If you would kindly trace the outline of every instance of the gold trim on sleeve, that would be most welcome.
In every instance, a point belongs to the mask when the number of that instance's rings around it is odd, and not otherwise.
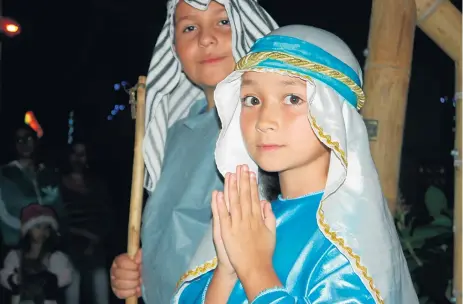
[[[176,285],[176,289],[177,289],[190,277],[196,278],[209,271],[213,269],[217,266],[217,257],[216,257],[211,260],[206,262],[201,265],[198,266],[193,269],[189,270],[185,273],[183,274],[179,280]]]

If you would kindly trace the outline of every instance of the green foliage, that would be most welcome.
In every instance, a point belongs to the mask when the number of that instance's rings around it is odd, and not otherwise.
[[[400,198],[395,218],[396,226],[402,246],[416,290],[422,304],[441,303],[452,303],[451,297],[453,253],[453,235],[452,228],[453,224],[452,213],[449,209],[445,199],[427,200],[425,204],[430,217],[426,219],[421,218],[413,214],[408,207],[404,204],[404,200]]]

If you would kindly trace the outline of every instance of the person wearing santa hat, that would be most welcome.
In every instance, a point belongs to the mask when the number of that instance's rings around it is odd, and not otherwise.
[[[58,222],[53,209],[49,207],[38,204],[31,204],[22,209],[21,216],[21,240],[18,248],[10,251],[7,255],[3,264],[3,268],[0,272],[0,281],[3,286],[11,291],[12,295],[12,304],[53,304],[57,303],[57,299],[60,288],[69,285],[72,279],[73,268],[67,256],[62,252],[57,250],[58,242]]]

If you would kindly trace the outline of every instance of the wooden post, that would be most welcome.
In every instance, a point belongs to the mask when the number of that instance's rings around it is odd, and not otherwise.
[[[461,165],[462,153],[462,98],[461,94],[462,90],[462,30],[462,13],[448,0],[415,0],[417,8],[417,25],[451,58],[455,61],[455,91],[456,107],[455,146],[453,153],[455,158],[455,190],[454,213],[454,269],[453,292],[457,304],[463,304],[463,281],[462,274],[463,270],[462,255],[463,255],[462,242],[463,235],[462,216],[463,209],[462,204],[462,169]]]
[[[415,0],[417,9],[417,26],[422,30],[453,60],[457,62],[461,62],[462,40],[461,36],[462,32],[461,28],[462,24],[462,13],[448,0]]]
[[[411,0],[373,0],[368,45],[368,54],[365,69],[364,89],[366,96],[366,102],[362,112],[369,134],[371,152],[377,168],[384,193],[392,213],[394,213],[398,194],[398,184],[405,114],[407,102],[416,19],[416,11],[415,2]]]
[[[143,179],[144,175],[143,144],[145,123],[145,96],[146,76],[140,76],[137,85],[130,91],[132,110],[132,117],[136,119],[134,153],[131,194],[129,218],[128,237],[128,255],[133,259],[139,249],[140,241],[140,231],[143,196]],[[126,299],[126,304],[136,304],[139,300],[135,297]]]

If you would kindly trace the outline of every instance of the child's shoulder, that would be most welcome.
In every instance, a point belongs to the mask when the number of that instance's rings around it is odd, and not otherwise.
[[[316,253],[312,257],[315,266],[314,271],[317,275],[314,277],[323,277],[322,273],[326,273],[327,271],[335,273],[339,271],[344,271],[343,269],[350,267],[350,262],[342,252],[333,244],[327,239],[320,242],[323,244],[317,244],[317,249]]]

